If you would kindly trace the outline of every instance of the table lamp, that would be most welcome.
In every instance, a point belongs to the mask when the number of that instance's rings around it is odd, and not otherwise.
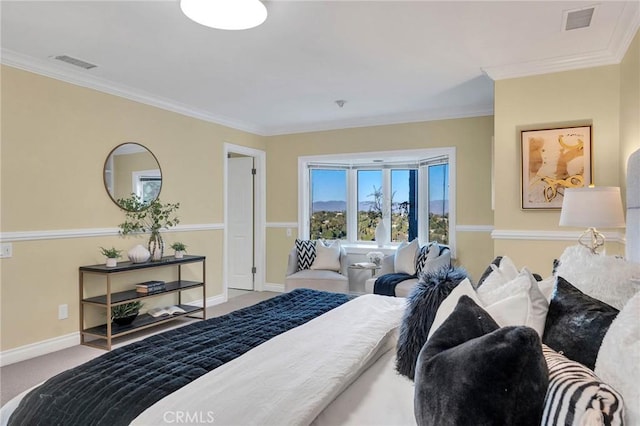
[[[620,228],[625,227],[625,223],[621,197],[619,187],[593,187],[571,188],[565,189],[559,224],[561,226],[584,227],[588,228],[579,238],[579,243],[588,248],[595,254],[600,247],[604,245],[605,237],[595,228]]]

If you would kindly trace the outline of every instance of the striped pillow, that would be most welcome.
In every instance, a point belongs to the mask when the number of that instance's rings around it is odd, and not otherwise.
[[[305,270],[310,268],[314,261],[316,256],[316,240],[304,240],[296,239],[295,243],[297,255],[298,270]]]
[[[541,426],[576,425],[623,425],[624,409],[622,397],[616,390],[604,383],[589,369],[580,363],[570,360],[563,355],[543,344],[543,352],[549,371],[549,386],[545,397],[544,410]]]

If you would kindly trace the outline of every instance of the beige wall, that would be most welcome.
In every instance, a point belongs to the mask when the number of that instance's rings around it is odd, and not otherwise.
[[[298,157],[313,155],[443,147],[456,147],[457,225],[490,225],[494,222],[491,207],[490,171],[491,159],[491,140],[493,132],[493,116],[482,117],[348,129],[268,137],[267,142],[267,175],[268,189],[267,222],[297,222],[298,200]],[[470,233],[459,232],[458,237],[458,261],[477,278],[492,257],[490,232]],[[267,234],[268,260],[267,281],[273,283],[283,283],[287,255],[296,236],[286,237],[286,228],[273,228]]]
[[[546,231],[579,231],[574,228],[558,228],[559,210],[544,211],[520,210],[520,130],[580,124],[592,124],[593,180],[597,186],[623,186],[621,167],[620,120],[621,94],[626,88],[621,86],[620,65],[613,65],[573,71],[499,81],[495,85],[495,126],[496,202],[495,227],[498,232],[520,230],[542,234]],[[545,273],[550,272],[553,259],[559,257],[564,247],[576,243],[572,241],[553,242],[549,241],[531,241],[524,239],[505,239],[495,241],[494,250],[496,255],[508,253],[519,266],[528,266],[535,272]],[[624,250],[619,244],[607,242],[607,250],[611,253],[620,253]]]
[[[2,66],[2,133],[1,232],[69,230],[117,227],[125,217],[105,192],[102,173],[105,158],[116,145],[130,141],[142,143],[156,155],[163,171],[162,201],[181,202],[179,216],[183,225],[223,223],[223,143],[227,142],[264,150],[264,141],[261,137],[181,115],[12,68]],[[13,243],[13,258],[1,259],[1,351],[78,331],[78,266],[104,262],[98,247],[111,246],[126,250],[140,242],[145,243],[144,238],[120,237],[114,236],[22,241]],[[222,294],[222,258],[223,234],[221,230],[165,233],[166,243],[180,240],[187,244],[190,253],[207,255],[207,297]],[[57,320],[58,304],[69,304],[69,319]]]
[[[632,153],[640,148],[640,30],[636,35],[625,56],[620,66],[620,80],[621,84],[620,109],[620,162],[621,166],[620,171],[620,179],[623,195],[626,190],[626,179],[625,181],[627,162],[629,157]]]
[[[0,225],[3,232],[115,228],[125,217],[105,193],[101,173],[106,155],[119,143],[131,141],[145,145],[158,157],[163,173],[162,201],[181,202],[181,224],[206,224],[223,222],[223,142],[227,142],[267,151],[267,222],[297,222],[297,160],[298,156],[452,146],[457,147],[457,225],[494,225],[494,213],[491,209],[491,137],[495,134],[495,227],[499,230],[558,231],[558,212],[525,212],[520,210],[519,197],[520,184],[519,129],[560,124],[589,123],[593,125],[595,180],[598,185],[624,185],[624,164],[629,154],[640,147],[639,53],[640,47],[637,34],[621,65],[617,65],[495,82],[495,117],[485,117],[349,129],[282,136],[261,137],[7,67],[2,66],[1,99]],[[22,241],[13,243],[14,257],[0,260],[1,288],[0,299],[0,351],[76,332],[78,321],[77,266],[102,262],[98,246],[112,246],[127,249],[145,239],[114,236]],[[542,274],[550,272],[550,263],[571,241],[492,239],[488,232],[458,232],[458,262],[477,277],[494,255],[509,253],[516,262]],[[166,233],[168,244],[179,239],[188,245],[190,253],[207,255],[208,297],[222,293],[222,230]],[[287,255],[298,232],[295,228],[289,237],[284,227],[275,226],[267,228],[267,283],[283,283]],[[58,304],[69,304],[70,319],[57,321]],[[619,245],[608,245],[609,252],[621,252]]]

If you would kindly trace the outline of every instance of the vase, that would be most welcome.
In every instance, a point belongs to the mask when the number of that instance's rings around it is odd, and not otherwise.
[[[149,241],[148,245],[148,249],[151,254],[151,261],[159,261],[162,259],[164,250],[164,240],[159,232],[152,232]]]
[[[115,258],[106,258],[106,267],[113,267],[117,266],[117,259]]]
[[[176,250],[175,253],[175,258],[178,259],[182,259],[184,256],[184,251],[178,250]]]
[[[386,227],[384,224],[384,220],[380,219],[376,228],[375,233],[375,238],[378,247],[383,247],[388,241],[388,230],[387,232]]]
[[[150,252],[143,246],[139,244],[134,247],[128,251],[127,255],[131,262],[136,263],[142,263],[148,260],[150,256]]]

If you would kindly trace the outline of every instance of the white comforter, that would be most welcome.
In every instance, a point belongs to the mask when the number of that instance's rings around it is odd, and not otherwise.
[[[251,425],[308,425],[345,389],[383,354],[393,347],[396,341],[396,330],[400,323],[406,304],[406,299],[368,295],[364,295],[344,304],[305,324],[280,335],[251,350],[242,356],[216,369],[163,399],[142,413],[133,423],[139,425],[184,424]]]

